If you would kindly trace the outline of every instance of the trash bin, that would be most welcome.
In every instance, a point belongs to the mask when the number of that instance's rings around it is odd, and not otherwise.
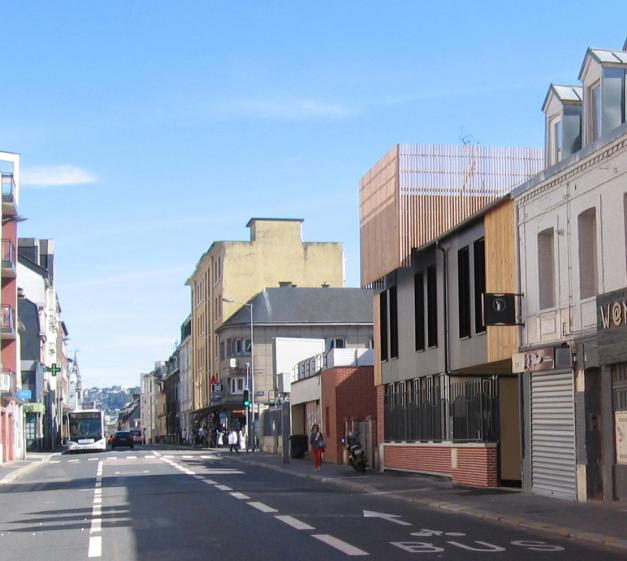
[[[301,434],[296,434],[294,435],[290,435],[289,439],[290,441],[290,457],[295,459],[299,459],[304,457],[307,451],[308,447],[308,439],[307,435]]]

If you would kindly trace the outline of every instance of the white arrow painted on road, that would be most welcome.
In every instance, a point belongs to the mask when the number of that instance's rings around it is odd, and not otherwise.
[[[396,515],[364,510],[363,513],[365,518],[381,518],[386,520],[397,524],[406,526],[411,524],[407,522],[400,520],[400,515]]]

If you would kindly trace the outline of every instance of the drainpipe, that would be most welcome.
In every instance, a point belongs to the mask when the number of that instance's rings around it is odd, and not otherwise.
[[[444,374],[446,402],[448,406],[449,390],[449,329],[448,306],[448,271],[447,252],[445,248],[441,246],[440,242],[436,240],[436,248],[441,251],[443,259],[443,312],[444,322],[443,326],[444,330]],[[450,441],[450,427],[448,409],[444,416],[444,423],[446,439]]]

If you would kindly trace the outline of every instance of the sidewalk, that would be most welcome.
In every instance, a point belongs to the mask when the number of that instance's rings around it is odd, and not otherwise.
[[[627,503],[579,503],[524,493],[517,490],[501,489],[478,489],[453,485],[450,481],[440,478],[393,472],[382,473],[370,471],[360,475],[349,467],[330,463],[324,464],[319,472],[314,471],[310,459],[290,459],[290,463],[284,464],[282,457],[255,452],[247,454],[243,453],[228,458],[254,465],[370,494],[379,494],[430,508],[434,508],[482,519],[494,523],[536,531],[548,535],[571,539],[578,542],[605,546],[627,552]]]
[[[28,473],[36,469],[50,460],[54,453],[42,452],[28,452],[24,460],[18,460],[8,463],[0,465],[0,486],[10,484]]]

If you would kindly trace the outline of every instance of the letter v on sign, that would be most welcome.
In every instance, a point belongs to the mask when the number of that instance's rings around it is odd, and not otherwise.
[[[364,510],[363,513],[365,518],[381,518],[390,522],[406,526],[411,526],[411,524],[399,519],[401,515],[396,515]]]

